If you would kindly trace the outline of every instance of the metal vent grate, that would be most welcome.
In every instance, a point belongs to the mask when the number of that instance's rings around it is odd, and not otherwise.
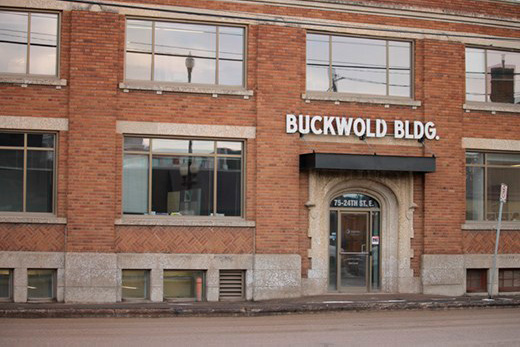
[[[219,287],[219,300],[239,300],[244,299],[245,287],[245,271],[241,270],[220,270]]]

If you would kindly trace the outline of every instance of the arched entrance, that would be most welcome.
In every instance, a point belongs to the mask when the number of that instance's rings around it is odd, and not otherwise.
[[[379,201],[367,194],[357,193],[348,193],[336,196],[331,201],[329,207],[330,214],[329,243],[329,276],[328,285],[329,291],[348,292],[364,292],[379,291],[381,287],[381,247],[382,243],[381,236],[381,213]]]

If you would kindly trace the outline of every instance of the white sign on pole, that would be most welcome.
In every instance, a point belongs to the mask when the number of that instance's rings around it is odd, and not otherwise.
[[[500,202],[501,202],[505,203],[507,199],[507,191],[508,187],[507,185],[502,183],[501,186],[500,198]]]

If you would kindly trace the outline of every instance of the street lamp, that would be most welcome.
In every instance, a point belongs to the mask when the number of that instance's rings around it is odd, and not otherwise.
[[[193,68],[195,65],[195,60],[192,56],[190,51],[189,54],[186,58],[185,63],[187,69],[188,75],[188,83],[191,83],[191,75]]]

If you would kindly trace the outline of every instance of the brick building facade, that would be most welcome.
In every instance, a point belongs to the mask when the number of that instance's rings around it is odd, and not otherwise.
[[[505,206],[494,292],[520,291],[520,118],[520,6],[516,1],[480,0],[440,1],[317,1],[247,0],[61,1],[0,0],[0,12],[0,114],[0,297],[18,302],[49,299],[68,302],[104,302],[177,299],[218,300],[240,298],[252,300],[340,292],[379,292],[459,295],[487,290],[494,246],[499,183],[509,184],[509,199]]]

